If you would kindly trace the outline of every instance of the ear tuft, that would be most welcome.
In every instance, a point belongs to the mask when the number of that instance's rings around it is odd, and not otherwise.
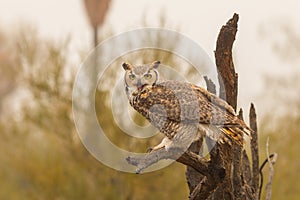
[[[130,70],[134,67],[130,64],[125,62],[122,64],[122,66],[124,69],[125,70]]]
[[[152,68],[156,68],[155,69],[159,67],[157,66],[159,66],[161,62],[159,61],[155,61],[151,64]]]

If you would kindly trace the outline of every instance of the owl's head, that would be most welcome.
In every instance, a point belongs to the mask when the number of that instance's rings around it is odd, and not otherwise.
[[[126,91],[127,95],[130,95],[134,93],[138,93],[140,91],[146,86],[152,86],[156,84],[158,80],[158,73],[156,69],[157,69],[160,64],[160,61],[155,61],[154,63],[134,66],[128,63],[123,63],[122,66],[124,68],[125,72],[125,83]]]

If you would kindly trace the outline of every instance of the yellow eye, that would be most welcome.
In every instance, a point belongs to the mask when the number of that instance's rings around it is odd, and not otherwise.
[[[144,75],[145,79],[151,79],[152,77],[152,75],[148,73],[149,74],[146,74]]]
[[[129,77],[129,79],[134,80],[135,79],[135,75],[134,74],[130,74]]]

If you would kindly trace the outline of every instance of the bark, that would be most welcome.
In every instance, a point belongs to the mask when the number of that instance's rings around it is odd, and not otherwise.
[[[255,197],[257,200],[259,191],[258,192],[259,186],[259,158],[258,145],[257,126],[256,112],[255,109],[254,104],[251,104],[250,111],[249,115],[250,127],[253,131],[251,141],[251,146],[252,164],[252,178],[251,185],[253,189]]]
[[[237,106],[238,76],[235,72],[232,55],[232,49],[235,38],[237,31],[237,24],[239,17],[236,13],[234,15],[227,23],[227,24],[222,27],[218,36],[216,48],[215,55],[216,64],[218,72],[218,76],[220,87],[220,98],[225,100],[236,110]]]

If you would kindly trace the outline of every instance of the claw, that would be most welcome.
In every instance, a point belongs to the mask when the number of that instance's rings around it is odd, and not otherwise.
[[[150,147],[147,149],[147,153],[151,153],[154,149],[155,148]]]

